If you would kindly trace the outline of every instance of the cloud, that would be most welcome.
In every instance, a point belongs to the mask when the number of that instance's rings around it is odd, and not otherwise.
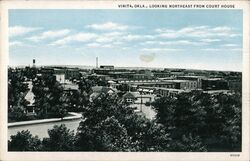
[[[124,44],[124,43],[120,41],[116,41],[112,43],[115,45],[119,45]]]
[[[100,34],[94,33],[95,32],[85,33],[79,33],[59,39],[51,43],[50,45],[63,45],[68,44],[74,42],[89,42],[90,45],[94,45],[95,47],[97,43],[100,44],[104,45],[108,43],[116,45],[118,45],[126,43],[127,41],[131,41],[144,40],[152,39],[153,36],[149,35],[143,35],[129,34],[125,32],[120,32],[114,31],[116,32],[108,32]],[[38,41],[42,38],[34,37],[32,38],[28,38],[31,40]],[[41,35],[45,35],[45,34],[41,34]],[[46,36],[47,37],[48,34],[46,34]],[[56,36],[60,35],[58,34],[59,35],[54,35]],[[45,36],[43,36],[43,37],[44,38]]]
[[[102,45],[101,47],[107,48],[111,48],[114,47],[110,44],[104,44],[106,45]]]
[[[98,24],[94,24],[86,26],[88,28],[89,28],[97,30],[122,30],[120,31],[127,30],[128,28],[128,26],[124,25],[111,22],[106,22],[108,23]]]
[[[124,36],[123,39],[128,41],[139,40],[143,38],[141,35],[135,35],[129,34],[131,35]]]
[[[236,44],[224,44],[221,46],[226,47],[238,47],[240,45]]]
[[[18,41],[12,41],[14,42],[9,42],[9,47],[18,46],[23,46],[24,44],[22,42]]]
[[[102,45],[98,43],[90,43],[85,46],[90,47],[100,47]]]
[[[144,41],[146,42],[142,42],[141,45],[147,45],[158,44],[160,42],[158,41]]]
[[[73,42],[87,42],[94,39],[98,37],[98,35],[94,33],[80,33],[70,36],[68,36],[58,40],[51,43],[51,45],[63,45]]]
[[[144,35],[130,34],[126,34],[128,35],[124,35],[122,38],[123,40],[128,41],[145,40],[151,40],[155,38],[155,36],[151,35]]]
[[[242,48],[206,48],[201,50],[206,51],[215,51],[213,52],[218,51],[224,52],[237,51],[242,51]]]
[[[93,48],[98,48],[96,47],[101,48],[110,48],[114,47],[110,44],[106,44],[94,43],[90,43],[85,45],[88,47]]]
[[[242,51],[242,48],[234,48],[232,49],[229,50],[236,51]]]
[[[122,37],[127,34],[123,32],[111,32],[107,33],[99,34],[97,38],[94,40],[99,43],[104,43],[116,41],[120,41],[121,37]]]
[[[89,44],[94,44],[99,43],[97,44],[105,43],[118,42],[115,44],[122,44],[121,40],[124,35],[126,35],[126,33],[120,32],[109,32],[107,33],[100,34],[92,33],[78,33],[74,35],[65,37],[54,42],[50,44],[53,45],[62,45],[67,44],[73,42],[86,42],[90,41],[93,42]]]
[[[185,27],[178,30],[166,29],[162,28],[154,30],[159,34],[159,37],[166,38],[177,38],[184,37],[203,38],[208,38],[206,39],[213,37],[222,37],[220,36],[227,37],[232,37],[239,36],[241,35],[233,32],[235,31],[231,28],[226,26],[208,27],[210,26],[195,26],[191,27]]]
[[[150,45],[154,44],[161,45],[204,45],[207,43],[203,42],[199,42],[186,40],[179,40],[175,41],[147,41],[140,44],[145,45]]]
[[[214,42],[218,42],[222,40],[218,39],[201,39],[201,42],[205,42],[209,43]]]
[[[148,52],[160,52],[173,51],[179,51],[183,49],[166,48],[143,48],[140,50]]]
[[[56,30],[48,31],[44,32],[36,36],[34,36],[27,38],[28,40],[36,42],[46,39],[56,38],[65,36],[70,33],[70,30],[68,29],[61,29],[63,30],[58,30],[54,31]]]
[[[102,43],[111,42],[114,40],[112,38],[104,37],[100,37],[96,39],[96,42]]]
[[[231,30],[231,28],[226,26],[221,26],[217,27],[210,29],[217,32],[230,32]]]
[[[206,43],[192,41],[186,40],[179,40],[177,41],[172,41],[162,42],[158,43],[161,45],[203,45]]]
[[[36,31],[36,30],[40,30],[41,28],[28,27],[20,26],[12,26],[14,27],[9,27],[9,36],[11,37],[23,35],[28,33]]]
[[[222,49],[216,48],[206,48],[201,50],[208,51],[220,51]]]

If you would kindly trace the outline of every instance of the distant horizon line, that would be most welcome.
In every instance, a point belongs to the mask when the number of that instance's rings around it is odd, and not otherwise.
[[[178,69],[195,70],[211,71],[215,71],[232,72],[241,72],[242,74],[242,71],[236,70],[227,70],[211,69],[205,69],[189,68],[173,67],[143,67],[127,66],[118,66],[107,64],[109,65],[104,64],[103,65],[99,65],[98,69],[99,68],[101,67],[99,66],[114,66],[114,68],[139,68],[143,69],[147,68],[156,69]],[[87,67],[93,69],[91,68],[96,68],[96,66],[90,65],[59,65],[53,64],[55,65],[36,65],[36,67],[43,67],[47,66],[64,67],[71,66],[78,67]],[[8,65],[8,67],[31,67],[34,65]]]

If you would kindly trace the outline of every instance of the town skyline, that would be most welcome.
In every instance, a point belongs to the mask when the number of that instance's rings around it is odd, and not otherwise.
[[[99,56],[100,64],[107,65],[112,65],[122,67],[138,67],[161,68],[178,68],[208,70],[235,71],[242,71],[242,11],[238,10],[206,10],[201,12],[196,10],[93,10],[10,10],[9,23],[9,44],[10,48],[9,61],[9,65],[15,66],[31,64],[30,59],[35,57],[38,61],[37,65],[78,65],[95,66],[95,58]],[[161,21],[154,21],[158,16],[162,17]]]
[[[173,69],[183,69],[187,70],[204,71],[214,71],[231,72],[241,72],[243,71],[231,70],[227,70],[205,69],[186,68],[176,67],[149,67],[131,66],[114,66],[114,68],[119,69],[139,70],[141,69],[155,70]],[[36,65],[36,67],[40,68],[41,67],[62,67],[71,68],[88,69],[94,69],[97,67],[93,65],[71,65],[63,64],[65,65],[49,64],[45,65],[41,64],[40,65]],[[32,67],[32,63],[25,65],[10,65],[7,67],[15,68]],[[104,66],[109,65],[113,65],[111,64],[99,64]]]

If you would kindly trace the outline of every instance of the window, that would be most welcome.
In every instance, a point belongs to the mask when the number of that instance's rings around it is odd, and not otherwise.
[[[126,102],[132,102],[134,101],[130,98],[128,98],[127,97]]]

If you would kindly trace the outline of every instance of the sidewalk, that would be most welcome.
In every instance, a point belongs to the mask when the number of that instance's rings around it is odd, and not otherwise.
[[[75,116],[71,116],[62,118],[57,118],[45,119],[37,120],[25,121],[10,123],[8,123],[8,127],[22,126],[25,125],[38,124],[45,123],[56,122],[60,121],[71,120],[79,119],[83,116],[81,114],[73,112],[70,112],[68,113]]]

